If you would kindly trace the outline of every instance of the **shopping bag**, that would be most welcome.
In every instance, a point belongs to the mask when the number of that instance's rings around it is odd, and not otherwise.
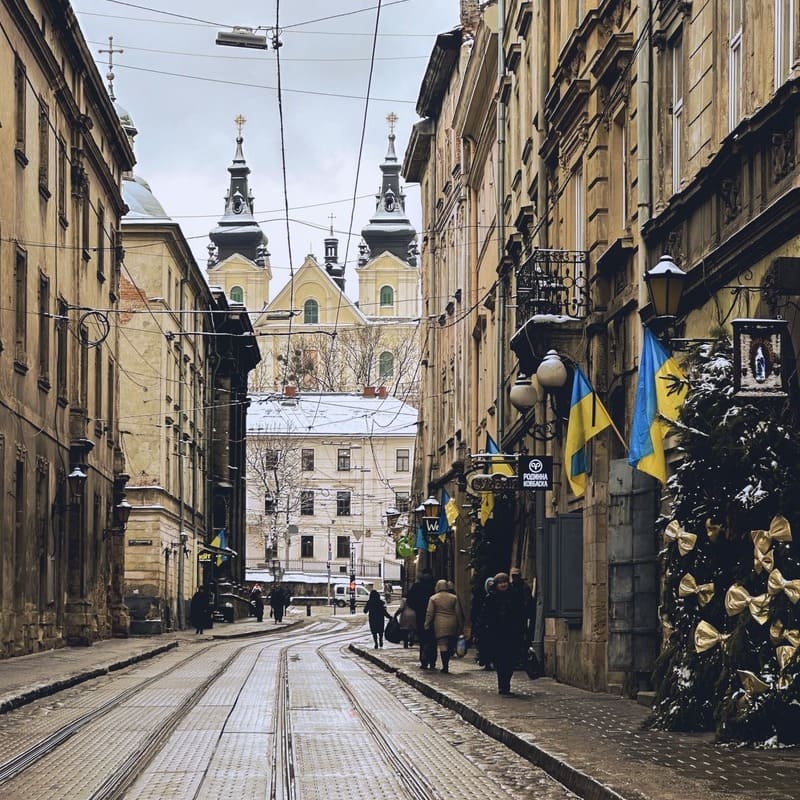
[[[529,679],[535,679],[544,676],[544,671],[543,666],[532,647],[529,646],[525,663],[525,670]]]
[[[387,621],[384,633],[384,636],[387,641],[394,644],[398,644],[402,642],[403,638],[403,633],[396,618],[393,617]]]
[[[461,658],[465,656],[468,650],[468,639],[462,635],[458,637],[455,650],[455,653],[457,657]]]

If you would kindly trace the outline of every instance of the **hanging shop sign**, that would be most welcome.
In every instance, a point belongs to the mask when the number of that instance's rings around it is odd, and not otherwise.
[[[472,493],[487,492],[502,492],[507,490],[513,486],[513,481],[515,476],[509,476],[502,474],[488,474],[478,473],[470,475],[467,479],[468,488]]]
[[[520,455],[519,460],[519,468],[518,472],[519,480],[518,485],[520,489],[537,490],[553,490],[553,456]]]
[[[787,321],[775,319],[737,319],[732,321],[734,350],[734,384],[736,397],[786,397],[788,393],[788,373],[786,366]]]

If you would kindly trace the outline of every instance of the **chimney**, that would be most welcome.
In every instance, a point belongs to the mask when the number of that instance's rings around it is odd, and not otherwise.
[[[283,392],[284,396],[291,398],[295,398],[297,395],[297,386],[285,386]]]
[[[374,398],[376,395],[376,388],[373,386],[365,386],[363,392],[363,398]]]
[[[386,386],[382,385],[377,390],[378,397],[382,399],[387,397],[388,392]]]

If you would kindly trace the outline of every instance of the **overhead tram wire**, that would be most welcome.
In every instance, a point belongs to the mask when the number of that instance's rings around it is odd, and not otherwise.
[[[366,95],[364,102],[364,110],[362,120],[362,127],[360,139],[350,216],[345,248],[344,263],[347,263],[352,233],[360,173],[366,133],[370,96],[374,71],[375,58],[377,45],[377,38],[379,29],[382,0],[378,0],[376,11]],[[334,334],[338,327],[343,289],[340,289],[334,323]],[[332,342],[332,355],[336,345],[335,336]],[[312,423],[316,420],[317,408]]]
[[[282,90],[282,76],[280,56],[280,42],[274,49],[276,54],[277,94],[279,117],[280,147],[281,156],[282,176],[287,244],[290,275],[289,280],[289,308],[294,309],[294,269],[289,218],[288,192],[286,162],[285,133]],[[287,338],[286,353],[283,369],[283,385],[286,385],[290,360],[291,346],[291,336],[293,324],[293,317],[289,318],[289,334]],[[280,19],[280,0],[276,0],[276,31],[280,31],[279,23]],[[253,324],[253,328],[257,324],[264,312],[262,312]]]

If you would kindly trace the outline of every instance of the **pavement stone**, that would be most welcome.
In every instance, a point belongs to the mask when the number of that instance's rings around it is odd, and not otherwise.
[[[800,800],[800,748],[766,749],[717,745],[709,734],[683,734],[643,729],[648,710],[631,700],[608,694],[588,692],[544,677],[532,682],[521,671],[514,674],[511,697],[497,695],[496,675],[477,666],[471,653],[450,663],[450,674],[419,668],[416,648],[389,645],[379,650],[372,649],[370,637],[361,623],[349,649],[358,655],[397,675],[399,679],[446,707],[542,769],[585,800],[683,800],[687,797],[701,797],[705,800]],[[298,610],[279,625],[270,620],[258,623],[253,619],[218,624],[200,637],[187,630],[155,636],[105,640],[88,647],[70,647],[0,661],[0,713],[179,646],[225,638],[279,632],[302,624],[306,614]],[[327,616],[327,609],[312,609],[312,617]]]
[[[576,794],[589,800],[684,800],[688,797],[701,797],[705,800],[798,800],[800,796],[800,748],[751,748],[715,744],[710,734],[686,734],[647,730],[642,726],[650,711],[632,700],[609,694],[588,692],[547,678],[530,681],[523,671],[516,672],[512,684],[513,696],[498,696],[495,673],[480,668],[469,653],[464,659],[452,659],[448,675],[419,668],[417,650],[391,646],[376,651],[367,645],[352,644],[350,650],[390,671],[428,696],[461,714],[465,719],[545,770]]]

